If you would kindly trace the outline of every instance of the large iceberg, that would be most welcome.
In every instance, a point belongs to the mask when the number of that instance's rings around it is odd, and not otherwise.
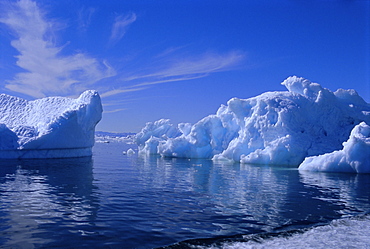
[[[366,103],[354,90],[339,90],[332,92],[318,84],[303,78],[293,76],[288,78],[282,83],[289,91],[267,92],[255,97],[247,99],[231,98],[226,105],[221,105],[216,114],[205,117],[194,125],[183,123],[176,126],[171,124],[169,120],[160,120],[153,123],[149,122],[135,137],[141,154],[159,154],[165,157],[208,158],[215,160],[235,161],[244,163],[265,164],[298,165],[303,162],[306,157],[320,155],[342,149],[342,143],[347,140],[351,131],[355,126],[363,121],[370,125],[370,104]]]
[[[55,158],[74,157],[91,156],[94,143],[94,137],[95,127],[102,117],[102,107],[99,94],[95,91],[89,90],[81,94],[79,98],[75,99],[62,97],[49,97],[30,101],[0,93],[0,158]]]

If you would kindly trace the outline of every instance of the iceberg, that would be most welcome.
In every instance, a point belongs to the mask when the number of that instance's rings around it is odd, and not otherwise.
[[[83,93],[76,99],[61,97],[50,97],[29,101],[16,97],[0,93],[0,158],[6,159],[23,158],[59,158],[91,156],[94,143],[94,134],[96,124],[101,120],[102,114],[102,107],[100,97],[96,91],[88,90]]]
[[[311,157],[307,157],[298,168],[300,170],[319,171],[336,172],[370,173],[370,126],[363,122],[353,128],[351,132],[349,139],[343,143],[343,149],[335,151],[325,154]]]
[[[126,153],[126,154],[130,156],[130,155],[134,155],[135,153],[135,151],[131,148],[127,150]]]
[[[176,126],[164,119],[149,123],[134,137],[141,154],[159,154],[164,157],[207,158],[217,161],[224,161],[259,164],[300,165],[306,157],[316,156],[342,149],[342,143],[347,140],[352,129],[362,122],[370,124],[370,105],[361,98],[355,90],[346,90],[340,89],[334,92],[308,80],[297,76],[291,76],[281,83],[289,91],[266,92],[258,96],[246,99],[233,98],[228,101],[226,105],[222,105],[214,115],[209,115],[193,125],[186,123],[182,123]]]

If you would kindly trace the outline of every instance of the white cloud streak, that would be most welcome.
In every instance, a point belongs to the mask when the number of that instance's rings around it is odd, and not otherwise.
[[[79,11],[78,15],[78,19],[79,29],[83,31],[86,31],[90,25],[92,18],[93,15],[96,11],[96,9],[89,7],[91,8],[83,8]]]
[[[146,89],[145,87],[140,87],[138,88],[123,88],[110,90],[105,92],[101,94],[100,94],[102,98],[104,98],[118,94],[131,92],[140,91]]]
[[[233,51],[225,54],[207,53],[197,58],[192,58],[182,59],[175,61],[172,65],[165,69],[155,73],[147,76],[148,77],[175,77],[187,75],[207,75],[211,73],[229,70],[233,67],[240,63],[244,58],[244,53]]]
[[[58,30],[58,23],[47,18],[34,1],[30,0],[20,0],[12,3],[10,7],[5,10],[6,14],[0,18],[0,22],[6,25],[12,30],[15,37],[11,44],[18,52],[16,64],[25,71],[16,74],[14,78],[6,83],[5,88],[12,91],[38,98],[53,95],[62,95],[66,96],[75,95],[89,88],[97,89],[101,94],[102,98],[110,98],[116,95],[144,90],[151,86],[159,84],[192,80],[205,77],[213,73],[233,70],[246,58],[244,52],[238,51],[233,51],[225,53],[206,53],[189,56],[183,56],[182,52],[188,50],[188,46],[170,48],[155,56],[147,59],[152,66],[139,68],[142,73],[131,74],[123,71],[118,72],[105,61],[101,61],[84,53],[78,52],[71,55],[63,55],[64,46],[56,46],[54,32]],[[111,45],[120,41],[131,24],[136,21],[137,17],[134,13],[116,16],[109,41]],[[87,29],[90,25],[91,19],[96,9],[82,9],[79,15],[79,29]],[[107,86],[102,79],[111,78],[111,83]]]
[[[103,97],[111,96],[122,93],[143,90],[148,86],[151,86],[159,84],[192,80],[202,78],[216,72],[231,70],[240,64],[245,59],[245,53],[238,51],[234,51],[224,54],[206,53],[202,55],[179,59],[167,59],[167,63],[160,61],[155,62],[154,64],[161,65],[166,64],[163,69],[148,69],[149,73],[136,74],[122,79],[123,83],[131,85],[130,90],[126,87],[122,88],[117,88],[102,94]],[[171,58],[172,54],[168,56]]]
[[[91,85],[100,80],[114,75],[115,71],[105,63],[100,62],[96,59],[82,53],[77,53],[67,56],[60,55],[63,47],[59,47],[54,44],[52,35],[57,24],[50,20],[46,20],[43,14],[35,2],[28,0],[20,0],[13,5],[7,12],[6,16],[1,18],[0,21],[8,26],[14,33],[17,38],[10,43],[19,53],[16,64],[25,71],[16,75],[14,79],[8,82],[5,87],[10,90],[39,98],[51,95],[73,95],[87,89]]]
[[[245,58],[245,53],[238,51],[233,51],[225,54],[211,53],[179,59],[174,59],[170,53],[169,58],[165,58],[161,61],[157,61],[153,64],[161,65],[165,64],[164,68],[160,69],[155,69],[151,68],[147,70],[149,73],[136,74],[122,79],[121,81],[131,85],[131,89],[125,88],[118,88],[102,94],[103,97],[113,96],[114,95],[127,92],[143,90],[150,86],[159,84],[176,82],[192,80],[206,77],[213,73],[235,69]],[[167,60],[167,63],[163,62]]]
[[[110,39],[110,43],[111,45],[116,43],[120,40],[122,39],[126,32],[129,25],[136,21],[136,17],[137,18],[135,13],[131,13],[127,15],[120,15],[115,18],[115,21],[112,27],[112,29]]]
[[[105,114],[110,113],[114,113],[127,110],[127,108],[118,108],[120,109],[115,109],[107,111],[105,109],[104,112]]]

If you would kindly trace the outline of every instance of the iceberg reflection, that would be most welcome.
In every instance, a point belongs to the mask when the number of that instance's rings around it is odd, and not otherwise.
[[[6,246],[13,247],[28,248],[47,243],[51,243],[55,237],[52,232],[58,225],[62,229],[67,229],[72,226],[74,231],[76,227],[89,225],[95,219],[98,199],[92,194],[94,187],[93,188],[92,160],[89,156],[84,158],[62,159],[32,160],[16,160],[2,161],[0,164],[0,198],[1,204],[0,215],[0,222],[2,226],[0,234],[1,239],[0,243]],[[64,223],[67,227],[62,227]]]
[[[318,192],[316,199],[327,202],[336,201],[341,203],[342,207],[338,212],[344,216],[349,215],[353,215],[353,213],[363,213],[368,210],[370,210],[370,174],[354,174],[332,173],[323,173],[304,171],[299,171],[302,183],[308,188],[315,188]]]
[[[358,176],[342,176],[319,173],[299,172],[296,168],[265,165],[253,165],[234,163],[220,163],[210,160],[198,159],[164,158],[152,156],[148,157],[142,157],[143,163],[138,164],[141,178],[138,184],[145,185],[149,192],[162,193],[157,202],[163,207],[161,215],[161,222],[165,223],[170,213],[175,213],[176,205],[181,202],[188,217],[182,219],[197,221],[201,220],[202,224],[197,231],[205,237],[209,232],[214,235],[245,234],[250,232],[284,230],[305,227],[339,218],[346,214],[357,214],[370,210],[369,193],[369,185],[370,175]],[[185,226],[181,229],[194,229],[194,224],[187,227]],[[155,210],[155,205],[150,206]],[[182,196],[183,200],[177,200]]]
[[[121,151],[128,151],[125,144],[113,143],[97,144],[95,156],[91,158],[14,161],[0,162],[0,247],[17,248],[47,247],[80,248],[153,248],[191,239],[228,237],[258,234],[266,232],[276,232],[307,228],[347,216],[364,213],[370,210],[370,175],[340,174],[335,173],[305,172],[289,167],[216,162],[212,160],[131,156],[123,155]]]

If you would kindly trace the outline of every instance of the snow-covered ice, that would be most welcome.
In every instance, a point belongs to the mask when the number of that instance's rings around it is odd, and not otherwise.
[[[194,125],[183,123],[176,126],[164,119],[154,122],[150,122],[136,135],[135,140],[139,147],[139,154],[159,154],[166,157],[204,158],[211,158],[215,160],[235,161],[244,163],[265,164],[299,165],[307,157],[320,155],[343,149],[342,143],[347,141],[352,129],[361,122],[370,123],[370,104],[366,103],[354,90],[346,90],[340,89],[334,92],[322,87],[321,85],[299,77],[293,76],[288,78],[282,83],[289,91],[269,92],[247,99],[231,98],[226,105],[221,105],[216,114],[205,117]],[[351,150],[357,150],[358,146],[353,145]],[[349,143],[356,144],[358,140]]]
[[[343,149],[322,155],[310,157],[307,157],[299,167],[299,170],[322,171],[348,172],[365,173],[370,173],[370,126],[363,122],[353,128],[348,141],[343,143]]]
[[[84,91],[77,99],[62,97],[49,97],[30,101],[0,93],[0,158],[54,158],[73,157],[90,156],[92,153],[92,147],[94,144],[94,137],[95,127],[102,117],[102,107],[99,94],[95,90]]]

